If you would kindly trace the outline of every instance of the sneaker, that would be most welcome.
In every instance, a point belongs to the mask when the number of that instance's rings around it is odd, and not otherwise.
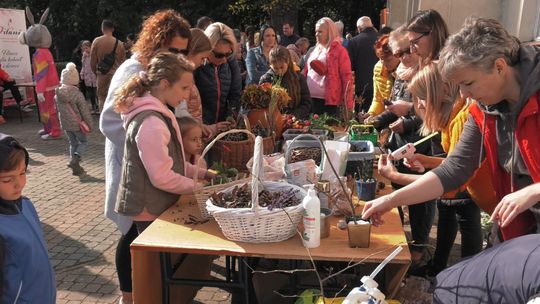
[[[28,99],[24,99],[26,100],[22,100],[20,103],[20,106],[25,107],[25,106],[29,106],[30,105],[30,101]]]
[[[43,134],[45,135],[41,135],[41,139],[44,140],[55,140],[63,138],[60,136],[55,136],[57,137],[52,136],[49,134]]]
[[[43,129],[42,129],[38,131],[38,135],[41,136],[47,134],[47,132]]]
[[[34,111],[33,108],[32,108],[29,106],[25,106],[21,108],[22,111],[26,113],[29,113]]]
[[[6,122],[5,118],[1,115],[0,116],[0,124],[2,124],[6,123]]]

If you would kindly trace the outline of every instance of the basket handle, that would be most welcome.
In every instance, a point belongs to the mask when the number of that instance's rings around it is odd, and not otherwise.
[[[287,177],[289,177],[291,173],[288,167],[289,163],[290,155],[292,153],[292,149],[293,143],[297,140],[301,138],[308,138],[315,139],[319,145],[321,149],[321,162],[319,167],[320,171],[319,173],[323,172],[323,168],[325,163],[326,157],[324,151],[324,147],[320,139],[320,138],[317,137],[311,134],[301,134],[292,139],[287,147],[287,149],[285,153],[285,172]]]
[[[259,200],[259,185],[260,177],[264,176],[263,155],[263,139],[261,136],[257,136],[255,140],[253,161],[252,174],[251,190],[252,195],[251,210],[256,214],[258,214]]]
[[[197,162],[197,169],[195,173],[194,180],[195,184],[197,184],[198,178],[198,172],[201,167],[201,162],[204,157],[215,143],[219,140],[226,136],[226,135],[236,133],[244,133],[251,137],[251,140],[255,140],[255,135],[250,132],[250,131],[242,129],[232,129],[225,132],[219,134],[206,146]]]

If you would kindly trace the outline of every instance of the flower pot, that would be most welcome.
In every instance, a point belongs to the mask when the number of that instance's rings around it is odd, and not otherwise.
[[[325,238],[329,236],[330,234],[330,218],[332,215],[332,211],[328,208],[321,208],[320,235],[320,239]]]
[[[373,178],[367,181],[361,180],[356,180],[356,185],[357,195],[359,199],[360,200],[367,201],[375,199],[376,189],[377,185],[377,181]]]
[[[371,225],[368,221],[364,221],[357,218],[357,222],[356,225],[350,216],[346,218],[347,223],[347,227],[349,243],[349,247],[354,248],[368,248],[370,243],[370,231]]]
[[[265,128],[270,128],[269,119],[272,119],[268,107],[263,109],[252,109],[247,113],[247,117],[251,126],[260,125]],[[282,114],[278,111],[276,111],[273,116],[273,120],[274,130],[276,134],[276,138],[280,138],[282,134],[284,126],[286,121]]]

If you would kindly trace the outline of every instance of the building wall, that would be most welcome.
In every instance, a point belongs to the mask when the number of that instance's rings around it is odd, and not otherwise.
[[[516,36],[523,41],[530,41],[540,34],[539,22],[540,0],[388,0],[389,16],[389,24],[394,27],[407,22],[417,10],[430,9],[435,9],[441,14],[447,23],[451,33],[457,32],[467,17],[472,16],[476,16],[496,19],[502,22],[510,33]]]

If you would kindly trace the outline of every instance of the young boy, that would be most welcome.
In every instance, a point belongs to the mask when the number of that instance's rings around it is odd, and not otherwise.
[[[26,174],[29,158],[28,153],[13,137],[0,133],[0,303],[35,303],[54,304],[56,300],[56,291],[54,274],[48,257],[48,253],[39,219],[32,202],[27,198],[22,196],[22,191],[26,183]]]

